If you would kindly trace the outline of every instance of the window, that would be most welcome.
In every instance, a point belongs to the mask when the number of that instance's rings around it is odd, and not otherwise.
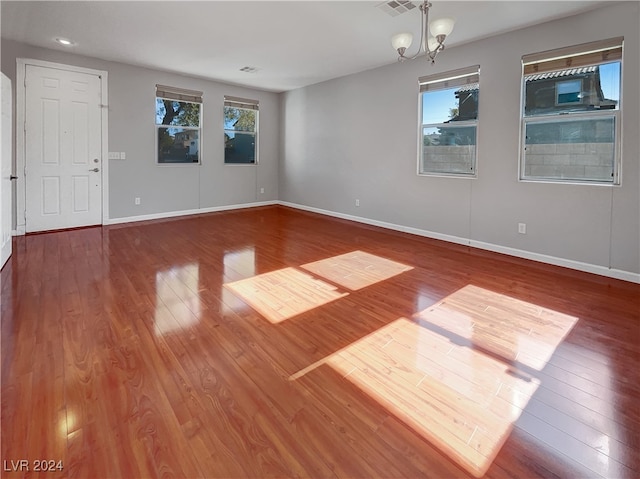
[[[171,164],[200,164],[200,158],[201,118],[202,92],[188,90],[160,85],[156,85],[156,116],[157,150],[157,163],[162,165]]]
[[[621,77],[622,37],[536,54],[523,56],[523,87],[522,144],[520,178],[526,180],[619,184],[620,81]]]
[[[478,112],[479,82],[479,65],[468,68],[420,78],[421,112],[420,154],[419,158],[418,174],[425,175],[476,176],[476,147]]]
[[[235,97],[225,96],[224,106],[225,164],[257,164],[257,158],[258,101],[239,98]]]

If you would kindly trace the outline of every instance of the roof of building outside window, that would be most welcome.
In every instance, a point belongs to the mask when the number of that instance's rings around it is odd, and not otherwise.
[[[471,83],[473,84],[464,85],[457,89],[455,93],[457,93],[469,91],[474,91],[479,89],[479,84],[477,83]]]
[[[576,75],[580,74],[589,73],[593,73],[597,71],[598,67],[593,65],[591,66],[583,67],[567,69],[549,72],[539,73],[528,75],[525,77],[525,81],[532,81],[555,78],[566,76]]]

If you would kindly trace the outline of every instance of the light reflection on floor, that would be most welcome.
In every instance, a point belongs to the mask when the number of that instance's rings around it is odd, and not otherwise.
[[[199,292],[199,265],[194,263],[182,266],[178,266],[156,273],[156,308],[154,318],[154,326],[156,335],[162,335],[194,325],[201,319],[201,306]]]
[[[473,286],[466,286],[433,306],[415,315],[415,321],[400,318],[330,357],[326,362],[363,390],[471,473],[479,477],[485,473],[511,431],[513,425],[540,384],[535,375],[536,370],[544,367],[554,350],[578,319]]]
[[[353,291],[361,289],[412,269],[414,268],[385,258],[361,251],[354,251],[349,253],[306,264],[301,267],[320,277]]]
[[[537,403],[531,404],[530,414],[521,416],[517,423],[518,428],[527,433],[541,456],[552,455],[575,459],[582,465],[599,477],[626,477],[630,471],[614,458],[628,451],[633,454],[624,425],[626,419],[617,406],[615,375],[610,363],[610,352],[603,354],[591,348],[567,342],[563,342],[545,371],[548,376],[570,378],[569,382],[560,382],[543,392]],[[577,439],[573,431],[579,431],[579,441],[589,446],[586,453],[576,448]]]
[[[255,247],[245,247],[238,250],[225,251],[223,261],[224,266],[223,281],[235,281],[254,276],[256,273],[256,268]],[[247,304],[229,290],[222,286],[220,291],[221,305],[221,310],[224,315],[234,312],[238,313],[248,308]]]
[[[224,276],[225,280],[236,280],[254,276],[256,271],[255,248],[253,247],[246,247],[239,250],[225,251],[224,256]]]

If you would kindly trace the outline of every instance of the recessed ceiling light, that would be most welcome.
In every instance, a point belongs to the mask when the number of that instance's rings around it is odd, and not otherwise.
[[[59,37],[54,40],[58,43],[65,46],[72,46],[74,43],[70,40],[65,38]]]

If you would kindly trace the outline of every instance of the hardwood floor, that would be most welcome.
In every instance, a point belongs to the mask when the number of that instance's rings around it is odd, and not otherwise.
[[[352,478],[485,477],[639,478],[640,474],[640,285],[634,284],[280,207],[268,207],[167,220],[20,237],[14,242],[14,254],[1,273],[1,427],[2,477],[177,478],[347,477]]]

